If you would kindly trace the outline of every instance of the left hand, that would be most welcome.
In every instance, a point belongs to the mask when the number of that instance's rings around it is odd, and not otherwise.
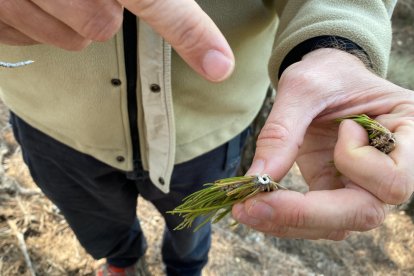
[[[414,189],[414,142],[414,96],[413,92],[397,86],[377,76],[367,69],[359,59],[343,51],[332,49],[321,49],[309,53],[302,60],[286,69],[280,80],[275,103],[267,121],[259,136],[254,160],[248,174],[266,173],[272,176],[276,181],[281,179],[296,161],[309,187],[309,192],[305,194],[292,191],[278,191],[261,194],[233,207],[233,215],[235,219],[257,230],[280,237],[341,240],[347,237],[351,231],[366,231],[379,226],[385,218],[389,204],[399,204],[409,199]],[[333,123],[334,119],[342,116],[363,113],[371,116],[395,133],[397,143],[395,150],[387,155],[368,145],[368,140],[365,130],[354,122],[346,120],[339,127]],[[333,159],[335,166],[330,163]]]
[[[224,80],[232,74],[235,64],[234,55],[226,39],[210,17],[205,13],[194,0],[176,0],[172,1],[156,0],[68,0],[34,0],[30,1],[22,0],[0,0],[0,44],[15,45],[25,45],[46,44],[69,50],[79,51],[84,49],[93,41],[106,41],[115,35],[122,25],[124,7],[136,15],[162,36],[195,71],[206,79],[213,82],[219,82]]]

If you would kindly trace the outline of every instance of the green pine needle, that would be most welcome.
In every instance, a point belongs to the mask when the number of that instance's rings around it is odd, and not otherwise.
[[[389,130],[377,121],[364,114],[359,115],[353,115],[345,116],[336,120],[338,123],[346,119],[350,119],[354,121],[363,127],[367,132],[370,145],[387,154],[391,152],[395,148],[396,140],[394,134]]]
[[[279,189],[287,189],[279,184],[271,180],[269,176],[266,175],[262,176],[240,176],[217,180],[213,183],[206,183],[204,188],[184,198],[182,204],[171,211],[166,213],[180,215],[184,220],[173,230],[179,230],[192,227],[194,220],[199,217],[205,218],[194,230],[194,232],[210,221],[214,223],[218,222],[231,212],[232,206],[237,203],[241,202],[261,192],[272,191]]]

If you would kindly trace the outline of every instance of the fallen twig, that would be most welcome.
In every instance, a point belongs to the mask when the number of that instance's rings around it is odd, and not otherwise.
[[[35,272],[33,268],[32,263],[29,256],[23,234],[19,231],[14,221],[8,220],[7,221],[7,222],[11,230],[12,230],[18,241],[18,243],[20,250],[21,250],[25,260],[26,264],[31,276],[36,276]]]

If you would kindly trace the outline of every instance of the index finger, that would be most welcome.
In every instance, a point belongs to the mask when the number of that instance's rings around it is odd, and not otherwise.
[[[210,18],[197,4],[194,0],[117,0],[126,8],[138,16],[147,23],[167,41],[187,63],[193,69],[202,76],[211,81],[218,82],[227,78],[232,72],[234,68],[234,56],[226,40],[218,28]]]

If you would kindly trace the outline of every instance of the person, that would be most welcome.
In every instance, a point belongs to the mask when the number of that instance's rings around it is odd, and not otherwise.
[[[275,180],[281,179],[296,160],[310,189],[305,195],[292,191],[278,191],[259,195],[233,207],[233,218],[255,229],[280,237],[341,240],[354,231],[366,231],[382,224],[389,205],[405,202],[413,192],[412,151],[414,102],[412,93],[385,80],[391,38],[390,17],[395,1],[330,1],[232,1],[144,0],[43,1],[3,0],[0,10],[0,59],[9,62],[31,59],[36,62],[24,67],[2,70],[0,77],[1,98],[10,108],[13,129],[33,178],[43,191],[60,209],[83,246],[94,258],[107,258],[107,264],[98,271],[98,275],[133,275],[140,266],[146,245],[135,211],[138,194],[151,201],[166,219],[162,252],[168,275],[200,275],[209,254],[211,226],[207,225],[194,234],[191,230],[173,231],[180,218],[164,214],[176,206],[184,196],[201,188],[202,184],[234,174],[249,125],[261,107],[270,79],[277,92],[275,103],[258,139],[254,161],[248,173],[270,174]],[[356,123],[346,120],[337,128],[331,122],[338,116],[365,113],[375,118],[395,133],[397,143],[394,152],[386,155],[368,146],[366,134]]]

